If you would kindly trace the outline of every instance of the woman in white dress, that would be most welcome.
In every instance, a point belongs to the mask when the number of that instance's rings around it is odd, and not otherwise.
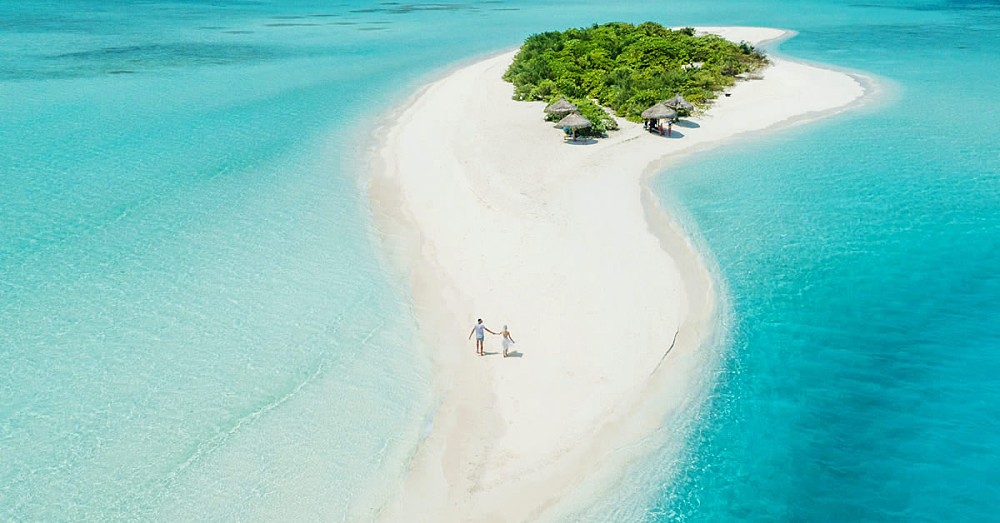
[[[502,339],[503,357],[508,357],[508,352],[509,346],[515,342],[512,338],[507,326],[508,325],[504,325],[501,333]]]

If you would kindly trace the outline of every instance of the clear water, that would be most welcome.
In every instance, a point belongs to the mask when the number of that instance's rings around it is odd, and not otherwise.
[[[672,167],[656,188],[702,238],[719,264],[733,318],[716,388],[689,427],[694,432],[679,462],[664,451],[638,468],[587,517],[626,520],[989,520],[1000,493],[1000,389],[993,378],[1000,369],[1000,281],[991,255],[1000,247],[1000,153],[995,136],[1000,62],[1000,5],[996,2],[668,2],[486,2],[434,4],[200,1],[140,2],[27,0],[0,3],[0,519],[339,519],[391,493],[434,405],[405,287],[378,252],[359,179],[381,115],[447,65],[518,44],[528,33],[611,20],[655,20],[674,25],[767,25],[800,30],[781,52],[878,74],[891,86],[882,102],[830,121],[744,140]]]
[[[725,152],[687,163],[659,181],[661,189],[684,203],[719,263],[733,299],[734,328],[722,378],[691,447],[681,480],[660,491],[651,520],[716,521],[750,519],[794,521],[995,521],[995,500],[1000,499],[1000,373],[1000,282],[995,255],[1000,245],[1000,144],[995,133],[1000,81],[1000,3],[950,3],[852,7],[854,23],[804,27],[801,36],[782,47],[789,54],[878,73],[895,84],[887,102],[847,117],[728,147]]]

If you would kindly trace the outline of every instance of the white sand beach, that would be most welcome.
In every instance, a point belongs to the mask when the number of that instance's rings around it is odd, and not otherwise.
[[[440,399],[430,432],[415,451],[400,491],[384,506],[356,507],[360,516],[388,521],[537,521],[579,502],[595,480],[611,481],[649,448],[643,443],[673,413],[702,399],[710,383],[711,354],[698,348],[713,335],[716,307],[712,276],[683,231],[659,210],[644,181],[680,154],[719,143],[729,137],[836,112],[864,94],[864,88],[848,74],[773,57],[763,79],[740,82],[691,125],[678,125],[672,138],[654,136],[632,122],[594,143],[563,143],[562,131],[543,121],[543,103],[511,101],[513,87],[500,79],[515,53],[510,52],[469,65],[430,85],[397,116],[379,151],[379,169],[369,185],[375,220],[386,246],[410,280],[421,339],[434,362],[436,392]],[[487,357],[476,356],[469,331],[478,317],[497,332],[507,323],[516,342],[514,357],[501,358],[500,336],[486,336]],[[784,31],[764,28],[702,28],[737,41],[757,43],[782,37]]]

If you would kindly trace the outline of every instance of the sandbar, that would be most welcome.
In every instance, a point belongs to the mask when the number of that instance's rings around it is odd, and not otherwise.
[[[670,138],[650,134],[637,124],[621,121],[622,129],[594,142],[563,143],[562,132],[543,120],[543,103],[512,101],[513,86],[500,79],[515,54],[512,50],[462,67],[432,83],[390,117],[393,123],[382,137],[368,191],[379,236],[411,288],[418,335],[433,362],[436,405],[430,429],[414,451],[398,493],[382,505],[357,507],[357,517],[387,521],[533,521],[551,518],[595,493],[595,482],[613,481],[648,450],[649,438],[673,414],[702,400],[711,384],[712,352],[698,349],[717,333],[717,284],[702,254],[679,225],[660,209],[645,180],[662,172],[668,160],[740,135],[842,111],[865,93],[862,84],[850,74],[774,56],[762,79],[738,82],[705,113],[678,125]],[[480,316],[493,331],[507,324],[516,342],[513,357],[501,358],[499,337],[487,335],[487,357],[478,357],[467,335]],[[699,29],[756,44],[789,35],[778,29],[737,27]]]

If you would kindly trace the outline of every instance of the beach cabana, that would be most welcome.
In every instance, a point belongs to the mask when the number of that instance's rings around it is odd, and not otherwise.
[[[658,120],[662,118],[667,118],[672,120],[677,117],[677,111],[674,110],[661,103],[659,103],[642,112],[643,119],[648,120]]]
[[[678,95],[661,103],[666,106],[673,109],[679,112],[683,111],[685,112],[689,112],[693,110],[694,106],[680,95]]]
[[[547,106],[544,110],[547,113],[559,115],[564,115],[578,111],[578,107],[573,104],[564,98],[562,98],[557,101]]]
[[[672,120],[677,117],[677,111],[669,107],[663,103],[657,103],[641,113],[641,118],[648,120],[670,119]]]
[[[589,127],[593,124],[587,119],[579,114],[574,112],[561,119],[556,125],[566,131],[567,136],[572,136],[572,140],[576,140],[576,130]]]
[[[665,119],[669,122],[676,120],[678,112],[662,103],[657,103],[652,106],[641,113],[641,116],[645,121],[644,127],[651,132],[656,132],[663,135],[663,126],[660,120]]]

